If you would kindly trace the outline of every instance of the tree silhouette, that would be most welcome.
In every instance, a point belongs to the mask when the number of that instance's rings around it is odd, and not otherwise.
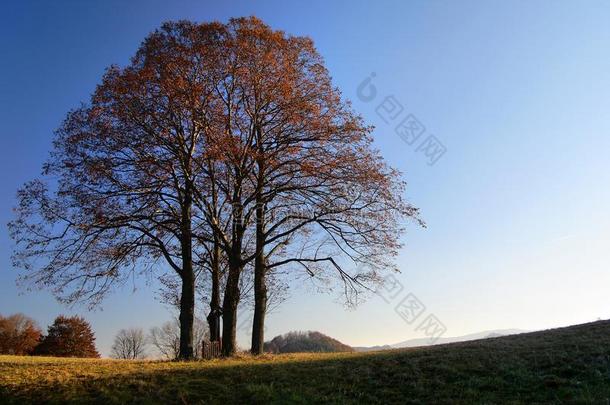
[[[162,358],[169,360],[174,360],[179,358],[180,352],[180,323],[178,319],[164,323],[160,326],[156,326],[150,329],[148,340]],[[194,352],[194,357],[199,358],[201,354],[200,349],[203,341],[208,339],[209,333],[207,328],[205,322],[195,316],[193,332],[196,345],[196,349]]]
[[[142,329],[129,328],[131,329],[121,329],[115,337],[112,347],[112,356],[119,359],[140,359],[146,357],[146,338]]]

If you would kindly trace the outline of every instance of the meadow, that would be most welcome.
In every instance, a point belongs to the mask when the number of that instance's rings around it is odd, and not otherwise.
[[[545,331],[429,347],[367,353],[349,353],[270,355],[254,358],[249,356],[198,362],[137,361],[0,356],[0,399],[2,403],[46,402],[57,403],[339,403],[610,403],[610,320],[592,323]]]

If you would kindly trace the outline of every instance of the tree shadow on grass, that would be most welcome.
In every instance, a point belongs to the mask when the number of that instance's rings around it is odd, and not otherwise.
[[[142,370],[114,376],[73,378],[63,384],[33,385],[2,393],[7,402],[32,401],[36,402],[119,403],[402,403],[494,403],[604,402],[610,395],[610,322],[603,321],[577,327],[424,348],[339,356],[302,356],[292,360],[280,357],[275,360],[220,361],[215,364],[199,363],[183,363],[166,369]]]

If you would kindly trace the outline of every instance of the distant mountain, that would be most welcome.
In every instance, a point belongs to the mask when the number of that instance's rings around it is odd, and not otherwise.
[[[264,347],[265,352],[276,353],[316,352],[350,352],[355,350],[351,347],[344,344],[335,339],[316,331],[299,332],[290,332],[286,334],[277,336],[269,342],[265,342]]]
[[[482,339],[492,337],[496,337],[517,334],[526,332],[527,331],[516,329],[505,329],[503,330],[493,330],[480,332],[456,337],[441,337],[433,343],[434,345],[458,342]],[[416,347],[421,346],[430,346],[430,338],[419,338],[417,339],[411,339],[391,345],[394,348]]]
[[[365,352],[374,351],[389,350],[393,349],[393,347],[389,345],[384,345],[382,346],[362,347],[353,347],[353,349],[357,352]]]
[[[523,333],[528,331],[517,329],[504,329],[502,330],[491,330],[455,337],[442,337],[438,339],[433,343],[430,343],[430,338],[420,338],[412,339],[390,345],[367,347],[355,347],[354,350],[362,352],[380,350],[386,350],[400,348],[404,348],[426,346],[442,344],[459,342],[498,337]]]

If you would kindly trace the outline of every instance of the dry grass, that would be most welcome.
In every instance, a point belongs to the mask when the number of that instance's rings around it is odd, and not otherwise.
[[[37,402],[140,403],[355,403],[610,403],[610,321],[594,323],[549,331],[427,348],[371,353],[269,355],[259,358],[246,357],[204,362],[125,361],[112,360],[43,358],[0,356],[0,401],[10,403]]]

